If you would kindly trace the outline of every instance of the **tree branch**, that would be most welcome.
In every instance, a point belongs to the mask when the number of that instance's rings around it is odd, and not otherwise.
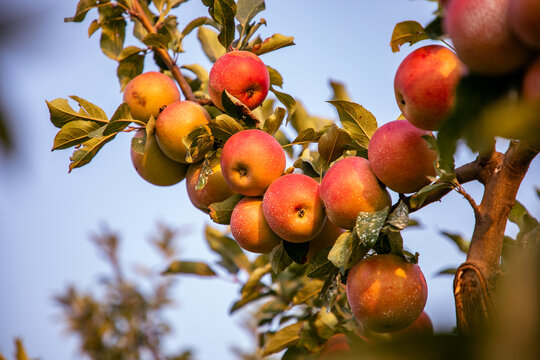
[[[195,97],[188,83],[182,74],[179,68],[166,49],[158,48],[152,48],[155,52],[167,66],[178,83],[183,94],[186,100],[195,101]],[[138,0],[132,0],[132,7],[129,13],[135,18],[140,21],[144,28],[150,33],[157,34],[158,32],[156,28],[144,12]]]

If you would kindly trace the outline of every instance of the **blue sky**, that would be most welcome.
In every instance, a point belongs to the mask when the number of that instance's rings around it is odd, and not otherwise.
[[[155,187],[140,179],[132,167],[129,157],[130,135],[120,136],[102,150],[90,165],[67,173],[70,151],[49,152],[56,130],[49,121],[45,100],[76,95],[98,104],[110,115],[123,100],[116,77],[116,63],[103,55],[99,49],[99,36],[87,37],[88,21],[82,24],[65,24],[62,19],[73,14],[77,2],[19,0],[1,5],[6,13],[19,14],[25,10],[33,15],[28,30],[10,34],[0,54],[0,90],[13,126],[18,147],[12,159],[0,158],[0,352],[10,355],[13,350],[12,337],[22,336],[30,355],[46,359],[78,359],[75,339],[66,335],[52,297],[72,283],[83,289],[92,290],[107,269],[89,240],[91,235],[106,225],[123,236],[122,259],[128,265],[138,261],[159,272],[166,265],[149,255],[148,239],[159,221],[174,227],[188,226],[190,230],[179,242],[183,258],[215,261],[202,238],[203,226],[210,222],[206,215],[191,206],[183,183],[169,188]],[[393,92],[393,76],[400,62],[411,50],[428,43],[403,47],[401,52],[393,55],[388,44],[395,22],[413,19],[425,24],[430,21],[435,4],[427,1],[388,0],[384,1],[268,1],[262,16],[269,22],[262,34],[280,33],[295,36],[297,45],[262,56],[264,62],[281,72],[285,80],[283,90],[302,100],[311,113],[336,119],[335,109],[325,101],[331,98],[330,79],[345,82],[353,99],[377,116],[379,125],[395,119],[400,114]],[[175,330],[172,348],[192,347],[198,359],[234,358],[229,349],[233,344],[248,349],[252,339],[241,327],[242,315],[228,316],[228,309],[240,290],[236,286],[223,281],[180,277],[174,293],[178,305],[169,314]],[[469,204],[458,194],[454,193],[414,215],[424,226],[404,231],[406,249],[421,252],[420,264],[428,280],[429,294],[426,309],[438,330],[450,330],[455,324],[451,277],[434,277],[439,269],[460,264],[463,258],[451,243],[438,233],[442,230],[470,235],[473,225],[473,214]],[[523,183],[518,197],[536,216],[540,215],[540,202],[534,193],[534,185],[540,185],[540,161],[536,159]],[[209,70],[210,66],[193,34],[185,42],[186,53],[179,56],[181,64],[200,63]],[[207,14],[200,1],[193,0],[177,9],[181,27],[193,18]],[[477,184],[464,186],[479,202],[482,188]],[[473,156],[462,147],[458,153],[458,165]],[[156,69],[150,62],[145,70]]]

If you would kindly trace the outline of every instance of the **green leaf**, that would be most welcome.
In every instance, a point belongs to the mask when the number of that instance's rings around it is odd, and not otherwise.
[[[331,249],[332,248],[327,248],[317,252],[308,264],[307,271],[307,276],[311,278],[312,277],[322,277],[320,276],[326,277],[332,270],[336,268],[328,258],[328,255]]]
[[[457,272],[457,268],[451,267],[450,268],[446,268],[442,270],[438,271],[436,275],[440,276],[441,275],[450,275],[454,276]]]
[[[320,177],[323,172],[323,167],[321,162],[319,153],[313,152],[307,147],[298,158],[293,165],[294,167],[302,170],[304,174],[311,177],[316,178]]]
[[[133,137],[131,141],[131,149],[136,152],[142,155],[144,155],[146,142],[147,133],[145,133],[143,137]]]
[[[257,55],[261,55],[266,53],[271,52],[284,47],[295,45],[294,41],[294,37],[282,35],[277,33],[266,39],[261,43],[254,46],[252,51]]]
[[[251,272],[249,277],[244,285],[241,290],[241,294],[243,297],[249,294],[262,286],[263,286],[260,282],[263,276],[271,272],[271,265],[268,263],[261,267],[260,267]]]
[[[382,209],[374,212],[360,212],[357,217],[356,224],[354,230],[359,239],[360,244],[364,247],[368,249],[372,248],[377,240],[379,235],[379,233],[383,226],[387,217],[389,210],[389,206]]]
[[[320,132],[316,132],[313,128],[308,128],[299,133],[295,139],[289,144],[292,145],[302,145],[311,143],[316,142],[321,138],[321,134]]]
[[[197,36],[199,41],[205,54],[212,63],[216,61],[221,56],[226,53],[226,50],[217,39],[218,34],[212,30],[202,26],[198,28]]]
[[[162,274],[166,275],[173,274],[190,274],[202,276],[216,276],[216,273],[205,263],[201,262],[183,261],[178,260],[171,263],[168,267]]]
[[[245,27],[246,25],[250,23],[253,18],[259,13],[265,9],[265,4],[264,0],[238,0],[237,5],[236,19],[238,20],[241,25]]]
[[[338,128],[336,124],[332,124],[324,134],[320,138],[318,142],[318,150],[321,159],[325,162],[327,166],[333,161],[342,156],[348,144],[350,143],[351,139],[348,133],[342,129]]]
[[[391,253],[395,254],[401,257],[406,259],[406,257],[404,253],[403,240],[403,239],[400,232],[389,232],[386,234],[390,247],[390,249]]]
[[[278,246],[274,247],[270,254],[271,268],[274,273],[279,273],[286,269],[293,261],[284,248],[282,241]]]
[[[298,243],[294,243],[283,240],[283,247],[285,251],[291,258],[295,262],[299,264],[304,264],[307,260],[306,256],[309,248],[309,242]]]
[[[270,84],[273,85],[277,86],[281,88],[283,84],[283,79],[280,73],[275,69],[269,66],[266,66],[268,70],[270,78]]]
[[[236,205],[244,196],[240,194],[235,194],[223,201],[217,203],[213,203],[209,206],[210,214],[209,214],[211,218],[215,223],[227,225],[230,224],[230,218],[233,210]]]
[[[98,5],[98,0],[80,0],[77,5],[76,11],[74,16],[72,17],[68,17],[64,18],[64,22],[82,22],[85,18],[89,10],[90,10]]]
[[[91,37],[97,30],[101,28],[101,26],[96,18],[95,20],[93,20],[88,29],[88,36]]]
[[[182,31],[181,34],[181,38],[183,38],[193,31],[195,28],[200,27],[204,25],[219,26],[211,18],[207,17],[199,17],[189,22]]]
[[[288,114],[287,118],[287,122],[288,122],[295,112],[296,108],[296,101],[291,95],[275,90],[272,85],[270,87],[270,91],[272,91],[276,97],[287,109]]]
[[[443,189],[451,189],[455,188],[456,184],[449,182],[437,182],[426,186],[421,189],[415,194],[410,198],[409,203],[412,211],[420,208],[428,197],[432,195],[437,193]]]
[[[276,107],[273,113],[264,123],[263,130],[268,133],[268,134],[273,135],[278,131],[284,119],[286,114],[286,110],[285,109],[280,107]]]
[[[215,139],[220,140],[224,142],[234,134],[243,130],[245,130],[240,123],[229,115],[223,114],[217,116],[208,126],[211,130],[212,134]]]
[[[117,76],[120,83],[121,91],[123,91],[129,82],[138,75],[142,73],[144,66],[144,62],[145,56],[140,53],[140,49],[131,45],[130,47],[124,48],[122,52],[119,57],[119,63],[117,69]]]
[[[412,45],[422,40],[429,39],[429,37],[426,33],[422,25],[415,21],[405,21],[397,24],[394,28],[391,39],[390,45],[394,53],[399,51],[401,46],[406,43],[410,43]]]
[[[107,116],[103,109],[89,102],[88,101],[77,96],[70,96],[71,99],[75,100],[84,111],[84,113],[93,118],[107,121]]]
[[[116,135],[116,133],[110,135],[101,137],[96,137],[89,140],[83,143],[83,147],[74,151],[74,152],[70,158],[71,162],[69,166],[69,173],[75,168],[80,167],[87,164],[94,158],[97,153],[105,144],[113,139]]]
[[[103,134],[105,136],[118,132],[126,128],[130,124],[134,121],[130,112],[129,107],[126,103],[122,103],[117,109],[104,129]]]
[[[202,163],[200,173],[194,190],[199,191],[203,189],[206,185],[208,181],[208,177],[213,174],[213,171],[212,166],[210,161],[210,157],[207,156]]]
[[[310,299],[315,296],[319,294],[321,290],[324,283],[322,280],[314,279],[307,282],[303,287],[299,289],[295,296],[293,298],[293,305],[297,305],[306,303]]]
[[[126,22],[123,20],[115,20],[117,21],[104,22],[101,26],[102,30],[101,34],[100,45],[103,52],[106,56],[114,60],[118,60],[120,55],[122,51],[125,38],[125,32]]]
[[[233,303],[233,304],[229,312],[231,314],[240,309],[244,306],[254,301],[258,300],[271,294],[271,292],[269,291],[262,292],[256,291],[248,293],[239,300]]]
[[[213,11],[214,18],[221,26],[221,30],[218,36],[218,39],[223,46],[223,47],[227,49],[234,39],[235,35],[235,25],[236,5],[234,0],[214,0],[214,13]]]
[[[218,231],[210,226],[206,226],[205,231],[205,237],[209,246],[216,254],[220,255],[221,260],[218,264],[222,266],[230,272],[234,274],[240,269],[249,270],[250,263],[244,252],[239,246],[236,241]]]
[[[353,252],[357,249],[359,242],[358,237],[353,233],[349,231],[346,231],[337,238],[335,243],[331,249],[328,255],[328,260],[330,260],[335,267],[339,268],[342,274],[346,274],[344,272],[352,266],[350,261],[353,256]]]
[[[377,123],[375,118],[372,113],[367,110],[362,106],[353,102],[341,100],[336,100],[332,101],[327,101],[336,107],[341,122],[344,128],[359,147],[366,149],[373,134],[377,129]]]
[[[195,163],[203,159],[206,154],[212,150],[214,141],[209,131],[209,127],[202,125],[189,133],[187,137],[182,138],[182,142],[187,150],[185,161],[188,163]]]
[[[336,301],[341,285],[341,273],[338,268],[334,268],[334,269],[327,277],[319,295],[319,299],[323,301],[323,306],[327,309],[332,309]]]
[[[50,114],[50,119],[54,126],[60,128],[70,121],[83,120],[93,121],[105,125],[108,121],[104,112],[98,107],[78,97],[72,96],[71,98],[78,102],[82,109],[80,112],[76,112],[69,104],[67,99],[58,98],[51,101],[46,101]],[[90,113],[84,108],[86,107],[90,112]]]
[[[273,334],[266,340],[264,346],[262,350],[262,356],[267,356],[281,351],[287,348],[292,346],[297,343],[300,337],[300,332],[303,326],[303,322],[297,322],[284,328]]]
[[[150,47],[157,48],[167,49],[168,47],[168,43],[169,41],[164,35],[156,33],[148,33],[142,40],[144,44]]]
[[[333,91],[333,95],[332,100],[340,100],[351,101],[350,97],[348,93],[344,84],[343,83],[331,80],[330,83],[331,86]]]
[[[15,355],[15,359],[18,360],[30,360],[30,358],[27,354],[26,350],[21,339],[20,338],[16,338],[15,341],[15,348],[16,346]]]
[[[458,247],[460,251],[466,254],[467,254],[470,246],[470,241],[464,239],[461,235],[443,231],[440,233],[445,236],[454,242],[454,244]]]
[[[66,123],[60,130],[57,134],[54,139],[52,150],[65,149],[82,143],[90,139],[89,138],[88,134],[100,128],[100,124],[95,122],[82,120],[77,120]]]
[[[409,223],[409,210],[407,205],[401,200],[400,200],[397,207],[388,215],[386,222],[390,227],[391,229],[396,231],[400,231],[407,227]]]
[[[259,123],[259,121],[249,108],[236,98],[228,93],[227,90],[223,90],[221,97],[222,103],[226,113],[236,119],[242,120],[248,128],[255,128]]]
[[[509,214],[509,220],[517,225],[519,229],[519,233],[517,234],[516,239],[519,242],[521,242],[523,235],[529,232],[539,225],[539,223],[537,219],[530,215],[528,211],[520,202],[516,201]]]
[[[444,37],[444,30],[442,24],[442,20],[441,16],[437,16],[434,20],[429,23],[424,29],[426,34],[428,35],[430,39],[437,40],[438,40]]]

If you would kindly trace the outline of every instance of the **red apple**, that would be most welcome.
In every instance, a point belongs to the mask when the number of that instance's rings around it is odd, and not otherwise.
[[[159,115],[156,121],[155,128],[156,139],[161,149],[167,156],[176,161],[183,163],[187,163],[186,159],[187,149],[181,140],[185,137],[192,131],[202,125],[207,125],[211,117],[203,107],[196,103],[191,101],[177,101],[167,106]]]
[[[324,226],[321,232],[313,239],[309,243],[308,251],[306,255],[306,258],[308,262],[320,251],[333,246],[338,237],[346,230],[338,227],[329,221],[326,221]]]
[[[220,157],[215,157],[210,160],[210,165],[213,173],[208,176],[206,185],[202,189],[196,190],[203,164],[202,162],[189,165],[186,177],[186,186],[188,195],[193,205],[204,212],[209,212],[209,206],[213,203],[224,201],[235,193],[226,183],[221,170],[220,161]]]
[[[371,168],[377,177],[381,181],[390,189],[400,193],[410,193],[415,192],[431,182],[430,178],[436,175],[433,162],[438,158],[436,152],[429,148],[427,141],[421,137],[432,133],[417,128],[405,120],[396,120],[385,124],[378,128],[373,135],[368,146],[368,157]]]
[[[431,320],[427,313],[424,310],[420,315],[412,324],[405,328],[401,330],[395,332],[389,333],[392,339],[399,339],[413,337],[428,337],[434,335],[433,325]]]
[[[275,138],[263,131],[255,129],[244,130],[234,134],[226,141],[221,154],[221,169],[226,182],[234,191],[247,196],[258,196],[263,194],[273,181],[282,175],[286,165],[286,161],[285,154],[281,146]]]
[[[347,298],[355,317],[371,330],[378,332],[389,332],[401,330],[413,323],[421,315],[427,300],[427,285],[424,277],[418,265],[409,263],[398,256],[393,254],[385,254],[367,257],[354,266],[349,272],[346,285]]]
[[[214,64],[209,75],[209,94],[213,103],[222,110],[224,110],[221,101],[221,95],[224,90],[239,100],[250,109],[258,107],[265,99],[269,90],[270,83],[270,79],[268,71],[265,65],[259,57],[253,53],[248,51],[231,51],[221,56]]]
[[[514,31],[521,41],[531,47],[540,48],[540,1],[536,0],[511,0],[509,3],[508,17],[513,31]]]
[[[280,243],[281,239],[269,227],[264,217],[262,207],[262,197],[246,197],[236,204],[232,212],[230,225],[232,234],[234,238],[242,248],[248,251],[256,253],[270,253],[272,249]]]
[[[524,76],[523,80],[522,89],[522,93],[525,100],[530,101],[540,101],[540,55],[528,68]]]
[[[437,130],[439,126],[451,112],[453,107],[456,88],[464,69],[460,61],[452,51],[445,47],[438,45],[430,45],[415,50],[404,58],[397,70],[394,81],[395,94],[398,105],[406,119],[417,127],[426,130]]]
[[[146,140],[143,154],[135,151],[131,147],[131,157],[132,163],[139,175],[147,181],[155,185],[162,186],[168,186],[178,183],[186,177],[187,165],[176,162],[167,157],[161,150],[157,144],[154,135],[150,134]],[[133,138],[142,138],[146,135],[146,130],[138,130]]]
[[[519,41],[511,30],[508,16],[510,0],[452,0],[447,4],[443,26],[446,32],[452,41],[458,56],[471,72],[488,75],[498,75],[508,73],[516,70],[523,66],[528,61],[530,54],[529,49]]]
[[[331,166],[323,178],[320,187],[321,198],[324,204],[328,218],[334,225],[346,229],[351,229],[355,226],[357,217],[359,212],[374,212],[382,209],[387,206],[391,206],[391,199],[389,194],[381,185],[370,167],[368,160],[360,157],[349,157],[340,160]]]
[[[174,102],[180,100],[180,93],[174,81],[165,74],[157,72],[146,72],[135,77],[126,86],[123,97],[123,101],[127,103],[133,118],[142,121],[147,122],[151,116],[157,118],[161,109]]]
[[[349,344],[345,335],[343,334],[335,334],[328,339],[325,344],[320,356],[319,360],[327,360],[336,359],[336,356],[343,354],[347,354],[353,352]]]
[[[302,174],[287,174],[275,180],[266,191],[263,201],[263,212],[268,224],[273,231],[284,240],[295,243],[299,243],[306,242],[313,239],[321,232],[326,220],[322,201],[319,192],[319,184],[312,178]]]

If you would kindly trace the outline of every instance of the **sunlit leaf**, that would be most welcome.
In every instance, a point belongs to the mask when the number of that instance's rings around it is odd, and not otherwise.
[[[105,144],[113,139],[116,135],[116,133],[110,135],[101,137],[96,137],[84,142],[82,147],[74,151],[74,152],[70,158],[71,162],[69,166],[69,173],[75,168],[80,167],[89,163],[94,157],[97,153]]]
[[[206,226],[205,231],[205,237],[211,250],[220,255],[221,261],[217,263],[232,273],[237,273],[239,269],[249,269],[250,262],[243,251],[239,246],[236,241],[218,231],[210,226]]]
[[[378,239],[379,233],[382,228],[384,224],[389,211],[389,206],[382,209],[374,212],[360,212],[357,217],[356,224],[354,230],[359,239],[361,245],[368,249],[372,247]]]
[[[241,25],[245,26],[250,23],[253,18],[259,13],[265,9],[265,4],[264,0],[238,0],[237,5],[236,19],[238,20]]]
[[[411,45],[418,42],[422,40],[429,39],[429,37],[426,33],[422,25],[415,21],[405,21],[397,24],[394,28],[391,39],[390,45],[392,49],[392,52],[398,52],[403,44],[408,43]]]
[[[262,350],[262,356],[267,356],[281,351],[288,347],[292,346],[299,340],[300,336],[300,332],[303,326],[303,322],[298,322],[291,325],[285,327],[274,334],[270,335],[267,341],[266,341]]]
[[[166,275],[173,274],[190,274],[202,276],[216,276],[216,274],[207,264],[202,262],[184,261],[176,260],[178,261],[173,261],[164,272],[162,273]]]
[[[279,273],[287,268],[293,261],[284,249],[283,244],[284,243],[280,243],[279,245],[274,248],[270,254],[271,263],[272,271],[275,273]]]
[[[266,39],[261,43],[253,47],[253,52],[258,55],[270,52],[288,46],[295,45],[294,41],[294,37],[290,36],[285,36],[281,34],[275,34]]]
[[[82,22],[85,18],[89,10],[90,10],[98,5],[98,0],[80,0],[77,5],[76,11],[74,16],[72,17],[68,17],[64,18],[64,22]]]
[[[226,50],[218,40],[218,34],[212,30],[202,26],[198,28],[197,36],[204,52],[208,58],[212,63],[214,62],[226,52]]]
[[[52,150],[65,149],[82,143],[90,139],[89,138],[88,134],[100,128],[101,126],[100,124],[95,122],[82,120],[77,120],[66,123],[60,130],[57,134],[54,139]]]
[[[224,114],[216,116],[215,120],[208,124],[208,126],[211,130],[212,134],[215,139],[220,140],[224,142],[234,134],[243,130],[245,130],[240,123],[229,115]]]
[[[344,128],[355,142],[362,148],[367,149],[370,140],[377,127],[377,123],[373,114],[360,105],[349,101],[338,100],[328,102],[336,107],[341,122]]]
[[[326,162],[327,166],[329,164],[341,156],[346,149],[347,145],[350,143],[351,139],[347,132],[342,129],[339,129],[336,124],[332,124],[324,134],[320,138],[318,142],[318,149],[321,159]]]
[[[444,231],[442,231],[441,234],[453,241],[455,245],[459,248],[460,251],[466,254],[467,254],[469,249],[470,243],[470,241],[464,239],[461,235]]]
[[[286,110],[285,109],[280,107],[276,107],[273,114],[265,120],[263,130],[271,135],[274,135],[279,129],[284,119],[286,114]]]

